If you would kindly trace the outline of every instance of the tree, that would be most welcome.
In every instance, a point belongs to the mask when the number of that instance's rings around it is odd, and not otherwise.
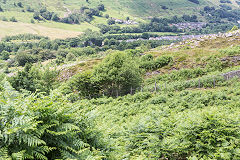
[[[105,7],[103,4],[99,4],[97,7],[98,10],[100,11],[104,11]]]
[[[44,92],[48,94],[53,87],[56,77],[58,74],[58,72],[54,70],[50,70],[49,68],[42,68],[39,66],[33,66],[32,64],[28,63],[25,66],[23,71],[19,71],[15,76],[9,78],[9,80],[11,84],[15,89],[19,91],[22,89],[24,89],[32,92],[36,92],[36,91],[40,92]]]
[[[17,19],[14,17],[13,17],[9,19],[11,20],[9,21],[13,22],[17,22]]]
[[[40,13],[38,12],[34,12],[33,17],[33,18],[37,20],[41,20],[40,15]]]
[[[2,21],[8,21],[8,20],[4,15],[2,18]]]
[[[131,88],[135,89],[141,85],[142,79],[141,70],[133,57],[129,56],[127,53],[123,52],[116,52],[109,55],[104,59],[102,63],[97,66],[94,70],[93,75],[94,79],[99,82],[100,85],[102,90],[112,96],[116,96],[116,92],[123,94],[127,94],[131,92]]]
[[[34,12],[34,9],[33,9],[29,6],[28,5],[26,10],[29,12]]]
[[[109,24],[107,25],[111,25],[115,24],[115,19],[114,21],[111,17],[111,19],[108,19],[107,23]]]
[[[60,19],[57,14],[55,14],[52,16],[52,20],[57,22],[57,21],[61,20]]]
[[[103,16],[107,19],[109,18],[109,14],[105,14],[107,15]]]
[[[93,74],[90,72],[84,72],[76,75],[71,79],[68,85],[72,88],[73,91],[77,91],[80,97],[87,98],[91,98],[95,97],[99,95],[99,90],[100,90],[98,82],[94,80]]]
[[[10,56],[9,52],[5,51],[3,51],[0,55],[2,56],[0,56],[2,60],[8,60],[9,58],[9,54]]]
[[[72,52],[68,53],[66,57],[66,61],[75,61],[76,60],[76,56],[72,53],[70,53]]]
[[[0,12],[3,12],[3,10],[1,6],[0,7]]]
[[[200,3],[199,0],[187,0],[193,3],[198,4]]]
[[[93,31],[89,29],[85,31],[84,34],[80,35],[80,37],[79,37],[85,47],[90,46],[100,46],[102,45],[103,37],[102,39],[102,34],[96,31]]]
[[[22,8],[23,7],[22,2],[18,2],[17,5],[18,7]]]
[[[22,53],[18,53],[15,58],[15,60],[19,66],[25,66],[26,63],[32,63],[37,62],[37,58],[33,55],[23,52]]]

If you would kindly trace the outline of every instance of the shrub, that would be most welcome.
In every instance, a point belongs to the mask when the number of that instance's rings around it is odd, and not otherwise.
[[[161,56],[163,57],[158,57],[155,61],[155,68],[161,68],[167,65],[174,60],[172,59],[174,58],[167,56]]]
[[[45,92],[47,95],[53,87],[54,83],[55,83],[58,72],[54,70],[50,70],[49,68],[42,69],[38,66],[32,66],[30,63],[26,64],[23,71],[18,71],[17,75],[13,76],[9,78],[9,81],[14,88],[19,91],[23,89],[33,92]]]
[[[116,91],[122,94],[125,94],[130,93],[131,88],[135,89],[141,85],[142,79],[141,70],[140,70],[138,65],[135,61],[134,58],[123,52],[116,52],[109,55],[104,59],[102,63],[97,66],[94,70],[93,74],[96,79],[100,83],[102,90],[111,95],[116,95]]]
[[[1,6],[0,7],[0,12],[3,12],[3,10]]]
[[[72,53],[68,53],[66,57],[66,61],[75,61],[76,60],[76,56]]]
[[[115,20],[111,19],[108,19],[107,21],[108,25],[112,25],[115,24]]]
[[[65,99],[60,98],[56,94],[48,97],[40,95],[32,95],[28,96],[15,93],[15,96],[10,96],[14,93],[10,91],[7,91],[0,93],[0,105],[1,103],[0,111],[1,115],[0,122],[0,159],[27,159],[31,160],[62,159],[90,159],[88,158],[98,159],[103,155],[100,151],[104,146],[100,139],[100,134],[96,131],[94,131],[92,123],[86,116],[76,109],[72,104],[68,104]]]
[[[233,46],[235,47],[230,47],[220,50],[220,52],[227,55],[232,56],[240,54],[240,46]]]
[[[4,15],[2,18],[2,21],[8,21],[8,20]]]
[[[159,57],[154,60],[152,55],[146,55],[142,57],[140,61],[141,64],[140,65],[141,68],[148,70],[155,70],[163,67],[167,65],[171,62],[173,61],[172,57],[166,56]]]
[[[6,51],[4,51],[0,54],[0,58],[3,60],[8,60],[9,58],[10,53]]]
[[[17,22],[17,19],[14,17],[13,17],[9,19],[11,20],[9,21],[13,22]]]
[[[38,58],[36,56],[23,52],[22,53],[18,53],[15,58],[15,60],[19,66],[25,66],[26,63],[34,63],[38,61]]]
[[[168,157],[173,159],[177,158],[200,159],[240,159],[239,148],[240,143],[239,140],[240,135],[239,130],[240,119],[236,114],[237,112],[228,108],[220,107],[223,109],[219,109],[215,107],[208,107],[207,109],[192,112],[192,111],[187,112],[179,115],[175,122],[176,125],[170,135],[165,137],[162,141],[162,148],[164,157]]]
[[[100,87],[97,81],[95,81],[92,73],[90,72],[83,72],[85,73],[80,73],[76,75],[68,82],[68,86],[70,87],[73,92],[77,92],[78,93],[80,97],[85,98],[92,98],[100,95],[99,94]]]

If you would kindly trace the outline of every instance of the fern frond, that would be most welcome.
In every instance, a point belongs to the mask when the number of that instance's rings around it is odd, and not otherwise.
[[[8,150],[5,146],[4,148],[0,148],[0,160],[9,160],[10,158],[8,154]]]
[[[16,153],[12,153],[12,159],[19,160],[24,160],[25,157],[24,154],[26,151],[24,150],[21,151]]]
[[[46,142],[33,135],[25,134],[21,136],[22,141],[28,145],[28,146],[33,147],[41,145],[46,145]]]

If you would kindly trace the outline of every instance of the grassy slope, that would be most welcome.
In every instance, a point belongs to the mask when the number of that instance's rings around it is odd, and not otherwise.
[[[86,3],[86,1],[84,0],[78,0],[80,1],[72,0],[64,0],[64,5],[68,6],[73,9],[79,8],[79,6],[96,6],[101,3],[105,5],[107,9],[107,13],[114,17],[119,17],[119,18],[128,16],[142,18],[150,16],[164,16],[164,17],[168,16],[185,14],[189,14],[196,13],[201,8],[207,5],[218,5],[220,4],[218,0],[201,0],[199,5],[197,4],[192,3],[187,0],[149,0],[148,1],[144,0],[93,0],[89,0],[90,3]],[[165,10],[161,9],[161,6],[166,6],[170,9]],[[232,0],[233,4],[232,6],[237,7],[238,7],[234,0]]]
[[[38,35],[48,36],[53,39],[60,38],[60,39],[62,38],[75,37],[81,34],[83,32],[77,31],[72,31],[58,28],[54,28],[41,25],[24,23],[20,22],[19,23],[7,22],[2,22],[1,20],[0,25],[0,30],[1,30],[0,34],[0,38],[4,37],[8,35],[22,34],[25,33],[40,34]]]
[[[6,11],[4,12],[0,12],[0,17],[4,16],[9,19],[14,16],[19,22],[30,23],[33,13],[26,12],[22,12],[22,10],[29,6],[33,8],[40,8],[40,6],[45,6],[51,11],[57,12],[60,16],[64,16],[67,12],[67,8],[73,11],[74,10],[78,9],[82,6],[96,7],[98,4],[103,3],[106,8],[106,12],[103,14],[108,14],[112,17],[124,19],[128,16],[136,20],[141,21],[147,18],[147,17],[160,16],[164,17],[169,16],[187,14],[198,14],[199,9],[207,5],[218,5],[220,1],[216,0],[205,0],[201,1],[200,5],[192,3],[187,0],[147,0],[137,0],[139,1],[131,0],[89,0],[89,4],[84,0],[30,0],[21,0],[23,4],[23,8],[17,7],[13,4],[21,1],[19,0],[8,0],[6,3],[0,2],[0,6]],[[102,18],[96,17],[94,21],[90,24],[85,23],[80,25],[71,25],[59,23],[51,22],[45,22],[37,23],[37,25],[32,24],[28,24],[16,23],[17,29],[13,29],[11,32],[12,24],[10,23],[3,23],[4,25],[2,32],[0,37],[11,34],[9,35],[20,33],[37,33],[50,36],[52,38],[63,38],[75,36],[81,32],[88,28],[95,30],[97,30],[97,27],[93,26],[99,23],[106,23],[106,19]],[[170,9],[165,10],[161,9],[161,6],[166,6]],[[39,30],[39,25],[46,27],[43,30]],[[233,0],[233,6],[237,6],[234,0]],[[21,26],[29,26],[23,28]],[[8,27],[11,30],[7,30]]]
[[[199,123],[191,124],[191,121],[198,121],[199,117],[203,120],[202,114],[219,116],[218,123],[223,118],[230,118],[228,111],[235,113],[239,112],[239,105],[235,105],[239,100],[239,96],[240,82],[238,78],[220,85],[217,82],[215,88],[208,87],[196,88],[195,87],[173,92],[160,90],[158,93],[138,93],[134,96],[129,95],[117,98],[100,99],[88,101],[84,100],[76,103],[91,112],[90,115],[94,116],[98,127],[108,142],[109,140],[116,151],[110,154],[112,159],[156,159],[153,149],[160,150],[159,146],[171,138],[175,140],[176,137],[167,134],[163,128],[170,128],[171,134],[175,128],[180,126],[184,123],[186,126],[190,125],[188,134],[183,133],[187,138],[189,131],[194,135],[194,126]],[[204,67],[208,62],[206,60],[211,56],[215,56],[221,58],[230,56],[219,51],[231,45],[236,46],[240,44],[239,37],[231,37],[229,38],[219,38],[212,40],[205,40],[197,47],[193,49],[181,49],[172,51],[162,51],[158,48],[151,51],[155,56],[170,55],[174,57],[174,62],[171,66],[167,66],[159,70],[164,75],[169,76],[172,71],[176,69],[175,74],[181,72],[180,70],[184,68],[192,69],[200,66]],[[207,76],[216,75],[234,70],[239,70],[239,61],[235,64],[229,64],[228,69],[221,71],[214,72],[209,71],[205,75],[196,77],[201,79]],[[195,80],[197,78],[178,78],[182,80],[176,81],[173,80],[167,83],[167,87],[173,83],[178,82]],[[169,148],[174,147],[172,141]],[[162,136],[163,132],[163,138],[159,140],[158,137]],[[190,74],[187,71],[181,74]],[[237,116],[232,119],[238,120]],[[176,146],[182,144],[177,142]],[[226,116],[221,117],[225,112]],[[199,126],[204,125],[200,122]],[[194,143],[191,139],[189,142]],[[150,88],[154,88],[153,84]],[[176,135],[180,134],[177,131]],[[154,139],[155,135],[158,138]]]
[[[14,35],[24,33],[30,33],[37,34],[45,36],[49,36],[52,39],[58,38],[62,39],[71,37],[75,37],[82,33],[83,31],[87,29],[98,30],[98,28],[91,24],[87,23],[83,23],[79,25],[74,25],[61,23],[57,23],[52,21],[39,22],[35,21],[35,24],[30,23],[33,15],[33,13],[25,12],[20,11],[25,8],[25,11],[27,6],[31,6],[33,8],[38,8],[42,5],[46,6],[52,11],[59,13],[59,15],[63,15],[65,12],[64,8],[61,8],[62,5],[59,4],[58,1],[39,1],[35,0],[29,1],[24,0],[20,2],[22,2],[24,6],[23,8],[16,7],[12,4],[19,2],[15,0],[10,0],[5,4],[1,3],[0,1],[0,5],[4,10],[4,12],[0,12],[0,19],[1,17],[5,17],[9,20],[12,16],[16,18],[18,22],[14,23],[10,22],[3,22],[1,21],[0,25],[1,31],[0,35],[0,39],[5,36],[8,35]]]

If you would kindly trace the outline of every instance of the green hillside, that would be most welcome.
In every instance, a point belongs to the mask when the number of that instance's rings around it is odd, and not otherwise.
[[[234,26],[233,31],[223,34],[213,35],[174,43],[157,47],[154,41],[125,42],[117,44],[124,49],[118,48],[113,38],[105,42],[104,47],[94,46],[87,42],[98,42],[103,35],[97,32],[89,31],[77,38],[58,40],[50,40],[46,37],[28,34],[7,37],[0,42],[1,55],[0,92],[0,159],[16,159],[37,160],[68,159],[119,160],[123,159],[130,160],[148,160],[211,159],[231,159],[238,160],[240,156],[240,102],[240,78],[240,31]],[[124,44],[127,48],[132,45],[132,49],[124,48]]]
[[[240,8],[240,0],[0,0],[0,160],[240,160]]]
[[[46,35],[41,33],[43,32],[35,24],[50,28],[46,30],[52,30],[52,32],[63,34],[63,36],[56,36],[48,35],[52,38],[57,38],[55,37],[63,38],[75,36],[79,35],[79,33],[87,29],[99,30],[99,24],[107,24],[109,19],[105,18],[106,15],[108,15],[112,18],[124,20],[128,17],[133,21],[138,23],[141,22],[149,22],[149,18],[155,17],[170,18],[174,16],[190,15],[196,15],[200,21],[206,21],[206,16],[210,14],[201,15],[200,12],[206,6],[218,8],[225,7],[231,7],[232,10],[239,8],[238,2],[233,0],[226,3],[222,3],[218,0],[211,1],[209,0],[200,0],[199,3],[194,3],[188,0],[148,0],[150,1],[140,0],[136,1],[132,0],[89,0],[88,2],[85,0],[34,0],[30,1],[26,0],[19,1],[15,0],[4,0],[0,2],[0,6],[2,10],[0,13],[0,20],[7,21],[11,21],[11,18],[15,18],[17,22],[16,23],[17,28],[21,29],[22,25],[17,23],[19,22],[31,24],[29,28],[34,28],[35,32],[30,29],[28,31],[28,27],[21,30],[25,30],[19,33],[36,33],[42,35]],[[71,14],[79,12],[80,8],[87,7],[91,10],[99,6],[101,4],[103,4],[105,9],[102,11],[100,11],[98,16],[92,15],[90,17],[84,18],[88,13],[84,11],[84,14],[80,15],[81,22],[78,23],[78,25],[70,25],[75,22],[67,22],[70,24],[65,24],[57,22],[57,24],[50,19],[43,18],[40,16],[41,21],[33,18],[35,13],[38,13],[41,9],[46,8],[47,12],[57,16],[61,19],[65,18],[71,15]],[[0,36],[11,35],[16,34],[16,32],[9,33],[3,30]],[[6,28],[11,27],[11,23],[3,23]],[[68,31],[70,36],[65,36],[64,30]],[[116,26],[125,27],[130,25],[125,25],[117,24]],[[56,28],[56,31],[53,30]]]
[[[240,0],[0,0],[0,160],[240,160],[240,8]]]
[[[71,10],[78,9],[83,6],[94,7],[100,4],[105,4],[107,12],[114,17],[118,18],[119,16],[123,17],[130,16],[134,17],[145,18],[149,16],[166,16],[186,14],[191,14],[195,12],[201,8],[207,5],[212,6],[217,6],[222,3],[218,0],[199,0],[200,4],[193,3],[187,0],[148,0],[150,1],[140,0],[136,1],[132,0],[89,0],[87,3],[86,0],[33,0],[30,2],[27,0],[22,0],[23,6],[30,6],[34,8],[40,7],[40,6],[44,5],[52,11],[55,11],[63,15],[67,11],[66,7]],[[7,0],[6,4],[2,4],[4,8],[13,8],[10,10],[15,10],[13,4],[14,3],[21,2],[16,0]],[[239,7],[234,0],[231,0],[232,4],[227,3],[235,8]],[[162,9],[162,6],[165,6],[169,9]]]

